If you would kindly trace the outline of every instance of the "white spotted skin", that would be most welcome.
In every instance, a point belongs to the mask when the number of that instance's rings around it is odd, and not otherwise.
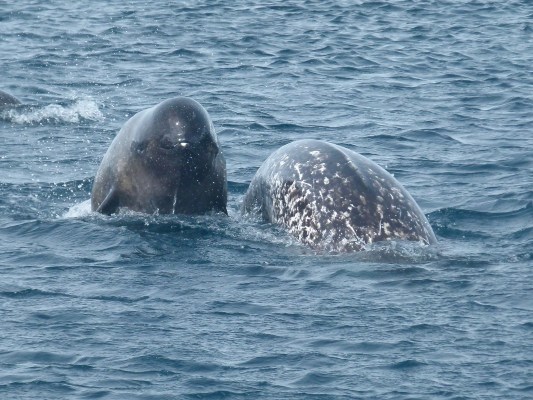
[[[301,242],[313,248],[331,251],[356,251],[364,249],[366,245],[385,240],[406,240],[417,241],[427,244],[435,243],[436,239],[431,227],[423,213],[412,197],[392,175],[367,158],[343,147],[316,140],[300,140],[281,147],[264,162],[255,175],[244,198],[243,213],[260,213],[265,220],[283,226]]]

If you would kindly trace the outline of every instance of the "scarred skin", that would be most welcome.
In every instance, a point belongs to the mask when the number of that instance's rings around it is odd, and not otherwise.
[[[372,243],[388,240],[404,240],[417,241],[427,244],[435,243],[436,239],[431,227],[423,213],[412,197],[394,177],[369,159],[346,148],[317,140],[299,140],[282,147],[272,154],[257,171],[244,198],[242,211],[246,214],[258,213],[266,221],[278,224],[284,227],[301,242],[313,248],[337,251],[357,251]]]
[[[212,123],[205,109],[198,102],[187,98],[179,97],[164,101],[155,106],[137,113],[126,122],[109,147],[100,165],[94,181],[91,199],[92,210],[106,214],[112,214],[123,208],[144,213],[175,214],[201,214],[209,212],[220,212],[227,213],[227,187],[225,161]]]

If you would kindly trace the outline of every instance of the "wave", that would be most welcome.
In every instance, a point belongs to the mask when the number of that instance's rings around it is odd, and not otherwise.
[[[131,255],[144,258],[163,254],[181,247],[179,243],[190,241],[197,242],[224,243],[226,253],[236,252],[245,258],[253,254],[271,254],[274,247],[281,257],[299,255],[312,260],[322,257],[337,261],[348,260],[366,263],[405,264],[419,264],[443,259],[442,251],[446,252],[447,240],[462,240],[466,238],[475,242],[494,241],[503,238],[512,242],[529,243],[533,226],[530,222],[533,214],[533,202],[512,210],[501,212],[476,211],[457,208],[443,208],[427,215],[436,233],[444,242],[435,246],[426,246],[416,242],[387,241],[368,246],[363,252],[348,254],[332,251],[317,252],[304,246],[281,228],[255,219],[241,216],[239,206],[247,184],[229,181],[229,217],[214,215],[193,216],[177,215],[151,215],[126,211],[110,217],[91,212],[90,199],[91,178],[60,183],[35,183],[19,185],[4,183],[0,184],[0,192],[4,193],[4,198],[0,202],[0,208],[15,216],[16,220],[34,221],[34,223],[44,223],[51,229],[57,223],[67,220],[89,223],[96,230],[108,230],[125,229],[144,242]],[[527,257],[530,253],[525,248],[520,257]],[[19,231],[24,237],[28,234]]]
[[[507,211],[495,212],[471,210],[455,208],[444,208],[433,212],[428,215],[429,219],[432,224],[440,233],[445,232],[451,233],[454,237],[457,232],[475,233],[484,236],[488,233],[498,232],[506,228],[511,228],[513,233],[526,231],[532,227],[533,213],[533,202],[529,202],[519,208]]]
[[[17,219],[21,218],[30,219],[38,218],[43,220],[54,219],[69,212],[69,209],[79,206],[72,210],[70,216],[83,215],[83,206],[79,205],[90,196],[90,189],[92,185],[92,178],[85,179],[57,183],[43,182],[30,182],[20,183],[0,182],[0,211]]]
[[[104,117],[99,108],[98,103],[91,99],[78,99],[72,104],[67,105],[51,104],[44,106],[23,106],[7,110],[0,113],[0,119],[15,124],[23,125],[44,124],[71,123],[78,123],[86,120],[91,121],[101,121]]]
[[[79,218],[86,217],[90,215],[92,211],[91,208],[91,200],[89,199],[79,203],[77,203],[70,207],[62,216],[62,218]]]
[[[433,144],[436,142],[443,142],[441,143],[450,142],[456,142],[460,143],[460,141],[451,136],[445,129],[418,129],[414,130],[409,130],[401,134],[402,139],[406,140],[421,141],[429,141]]]

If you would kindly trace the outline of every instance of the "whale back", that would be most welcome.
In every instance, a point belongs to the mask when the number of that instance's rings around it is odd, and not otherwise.
[[[262,165],[255,175],[245,196],[243,205],[244,213],[259,213],[264,220],[278,224],[284,227],[301,242],[315,248],[344,251],[363,249],[366,245],[385,240],[405,240],[418,241],[428,244],[437,241],[425,216],[413,198],[393,176],[369,159],[348,149],[318,140],[300,140],[282,147],[272,154]]]
[[[13,106],[20,105],[21,103],[18,99],[11,95],[5,92],[0,90],[0,107]]]

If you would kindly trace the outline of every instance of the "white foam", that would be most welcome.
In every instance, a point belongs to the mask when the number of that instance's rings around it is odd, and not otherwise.
[[[91,214],[91,201],[90,199],[74,205],[63,215],[63,218],[76,218],[85,217]]]
[[[65,106],[56,104],[52,104],[42,107],[35,107],[27,108],[21,107],[8,110],[1,116],[15,124],[31,124],[51,122],[58,122],[77,123],[82,119],[99,121],[103,119],[103,115],[99,109],[98,105],[93,99],[78,99],[75,103]]]

